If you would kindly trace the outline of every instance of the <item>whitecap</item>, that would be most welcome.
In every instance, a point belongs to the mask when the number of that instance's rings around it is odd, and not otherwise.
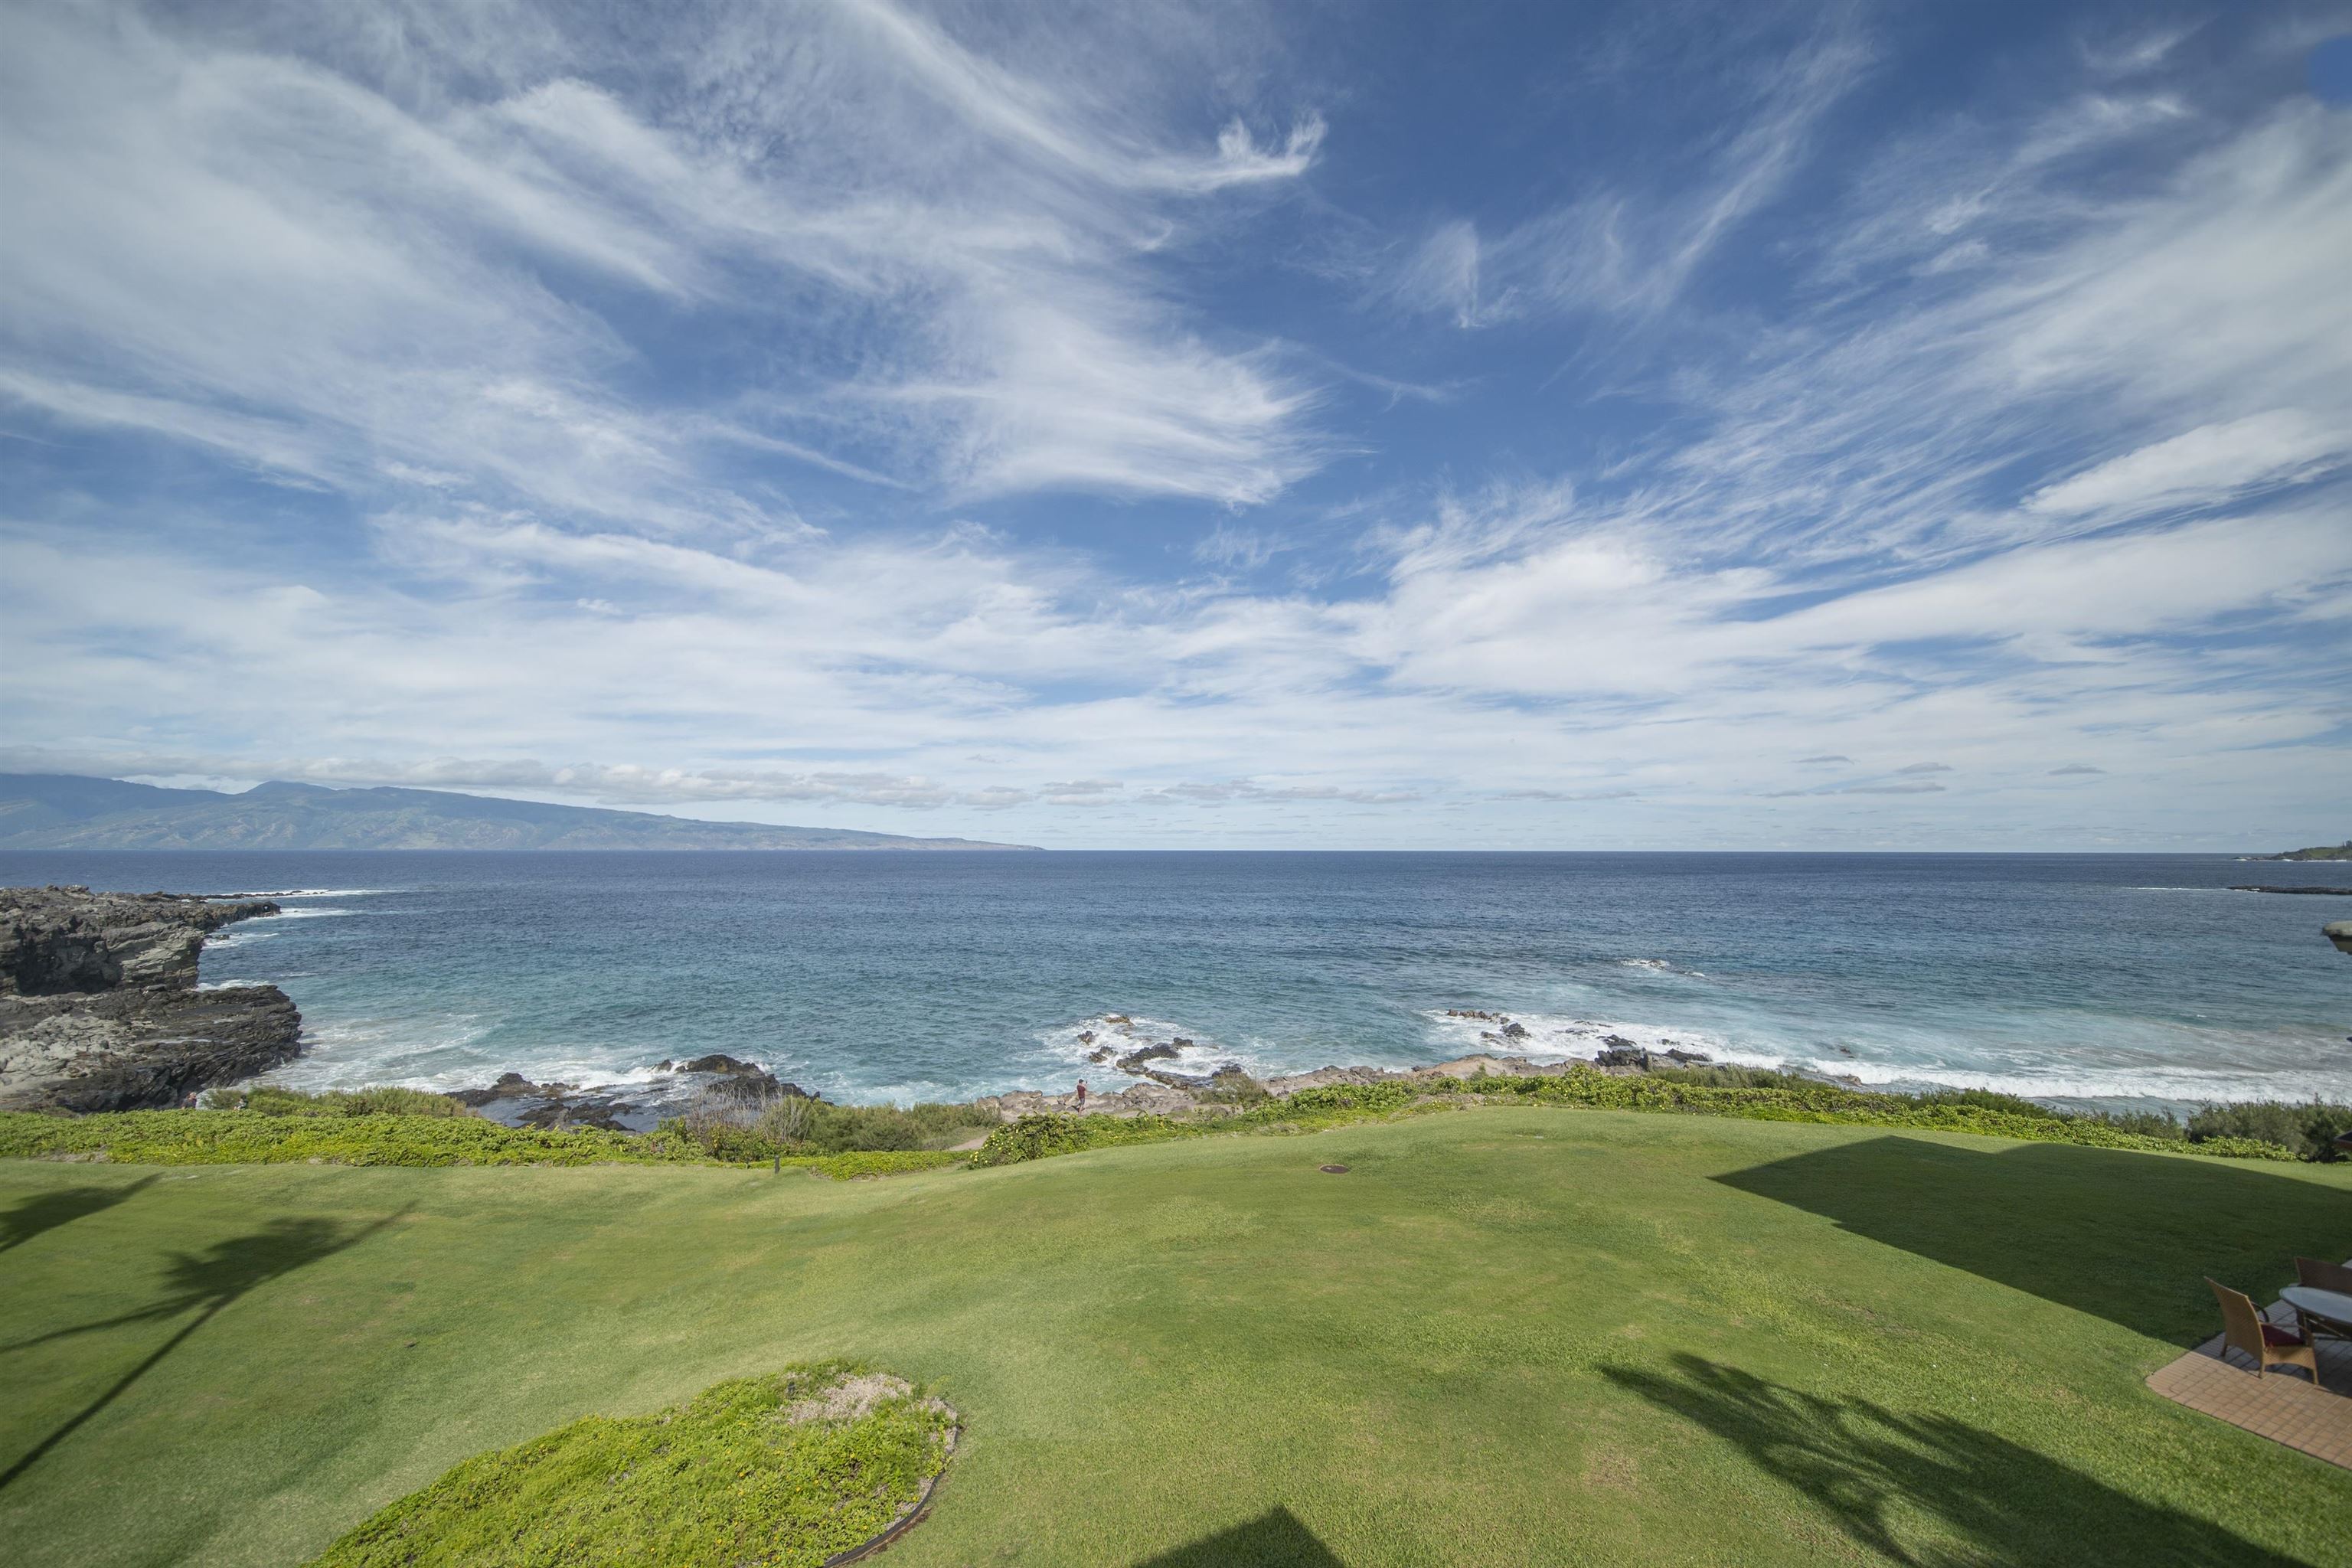
[[[1188,1076],[1207,1077],[1227,1063],[1238,1063],[1254,1076],[1265,1076],[1266,1070],[1263,1058],[1222,1043],[1200,1031],[1177,1023],[1130,1014],[1122,1024],[1106,1014],[1042,1030],[1034,1037],[1048,1057],[1076,1068],[1080,1077],[1089,1068],[1107,1076],[1115,1088],[1130,1076],[1116,1069],[1116,1059],[1143,1047],[1188,1041],[1171,1057],[1159,1057],[1143,1065],[1156,1070]],[[1108,1047],[1112,1055],[1103,1061],[1092,1060],[1093,1054]],[[1089,1042],[1079,1039],[1082,1033],[1093,1036]]]
[[[1433,1047],[1454,1056],[1481,1053],[1526,1057],[1537,1060],[1590,1058],[1607,1047],[1610,1036],[1654,1053],[1677,1048],[1706,1055],[1715,1061],[1756,1066],[1774,1065],[1779,1056],[1739,1049],[1711,1032],[1680,1026],[1534,1013],[1510,1013],[1486,1008],[1493,1017],[1485,1020],[1449,1015],[1441,1009],[1423,1013]],[[1505,1022],[1515,1023],[1527,1032],[1512,1037],[1502,1033]]]
[[[1842,1058],[1799,1059],[1790,1064],[1822,1075],[1855,1080],[1866,1087],[1977,1089],[2038,1100],[2146,1100],[2180,1104],[2252,1100],[2307,1101],[2315,1098],[2337,1102],[2352,1100],[2352,1068],[2264,1068],[2250,1065],[2213,1068],[2148,1064],[2100,1068],[2055,1062],[2046,1067],[1995,1068],[1939,1062],[1905,1063]]]
[[[1673,974],[1690,978],[1704,979],[1707,977],[1704,973],[1678,965],[1664,959],[1645,957],[1622,959],[1616,961],[1621,966],[1638,969],[1653,973]]]

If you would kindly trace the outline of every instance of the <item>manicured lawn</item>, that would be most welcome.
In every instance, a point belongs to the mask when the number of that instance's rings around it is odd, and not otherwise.
[[[139,1167],[0,1161],[0,1554],[19,1564],[293,1563],[470,1454],[527,1439],[585,1415],[652,1412],[726,1379],[835,1356],[887,1366],[946,1395],[968,1426],[931,1517],[889,1553],[890,1564],[1531,1563],[2352,1563],[2352,1475],[2168,1405],[2140,1380],[2212,1325],[2203,1273],[2264,1293],[2288,1279],[2294,1253],[2352,1254],[2352,1172],[1854,1128],[1558,1110],[1484,1109],[1287,1138],[1209,1139],[849,1184],[712,1168]]]

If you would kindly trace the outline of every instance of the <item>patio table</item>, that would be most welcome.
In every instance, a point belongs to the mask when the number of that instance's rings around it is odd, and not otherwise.
[[[2321,1321],[2341,1335],[2352,1336],[2352,1296],[2311,1286],[2296,1285],[2287,1287],[2281,1291],[2282,1299],[2302,1317]]]

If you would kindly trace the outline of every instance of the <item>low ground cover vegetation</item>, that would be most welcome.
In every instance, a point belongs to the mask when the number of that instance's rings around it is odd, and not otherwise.
[[[818,1568],[834,1555],[866,1543],[913,1510],[952,1452],[953,1411],[895,1377],[848,1363],[831,1362],[719,1384],[685,1405],[638,1417],[585,1416],[540,1438],[465,1460],[429,1487],[385,1507],[317,1558],[312,1568],[531,1568],[566,1563],[722,1563],[734,1568]]]
[[[683,1116],[662,1123],[661,1135],[694,1141],[717,1160],[752,1163],[814,1154],[879,1153],[944,1150],[1002,1124],[995,1110],[961,1104],[921,1103],[910,1107],[844,1105],[801,1096],[780,1096],[751,1102],[711,1097]]]
[[[2251,1160],[2332,1159],[2337,1152],[2322,1142],[2294,1143],[2239,1129],[2352,1124],[2352,1107],[2238,1108],[2293,1113],[2274,1121],[2253,1118],[2197,1125],[2063,1114],[2021,1099],[1969,1089],[1917,1097],[1860,1091],[1794,1075],[1749,1068],[1700,1067],[1623,1078],[1579,1068],[1559,1075],[1427,1079],[1323,1086],[1213,1121],[1152,1117],[1119,1121],[1055,1115],[1024,1117],[992,1132],[972,1162],[986,1168],[1089,1149],[1216,1133],[1317,1130],[1354,1121],[1472,1104],[1529,1104],[1583,1109],[1673,1112],[1961,1132],[2119,1149],[2180,1152]]]
[[[1697,1066],[1621,1078],[1578,1067],[1559,1075],[1422,1079],[1308,1089],[1282,1099],[1238,1094],[1193,1116],[1029,1116],[1006,1124],[992,1110],[955,1105],[850,1107],[801,1098],[698,1110],[642,1134],[588,1128],[517,1129],[470,1114],[446,1097],[401,1089],[309,1095],[263,1089],[210,1101],[237,1109],[116,1113],[74,1118],[0,1112],[0,1155],[172,1164],[303,1162],[403,1166],[712,1163],[803,1169],[843,1179],[964,1163],[995,1167],[1087,1150],[1209,1135],[1298,1132],[1398,1115],[1487,1103],[1636,1110],[1937,1131],[2130,1150],[2189,1152],[2231,1159],[2330,1162],[2344,1157],[2330,1140],[2352,1125],[2352,1107],[2320,1103],[2217,1105],[2190,1116],[2067,1114],[2011,1096],[1970,1089],[1916,1096],[1867,1091],[1768,1069]],[[985,1142],[971,1155],[950,1149],[986,1131]]]
[[[268,1085],[211,1089],[201,1098],[203,1108],[216,1110],[247,1110],[260,1115],[317,1117],[397,1114],[452,1118],[473,1117],[478,1113],[459,1100],[446,1094],[399,1087],[373,1087],[355,1090],[302,1091]]]
[[[677,1130],[637,1134],[592,1128],[542,1129],[511,1127],[479,1117],[392,1112],[286,1114],[268,1110],[134,1111],[69,1118],[26,1112],[0,1113],[0,1156],[167,1165],[315,1163],[405,1167],[734,1163],[766,1165],[846,1179],[962,1163],[964,1154],[919,1150],[846,1151],[836,1154],[784,1150],[772,1144],[740,1147],[697,1140]]]

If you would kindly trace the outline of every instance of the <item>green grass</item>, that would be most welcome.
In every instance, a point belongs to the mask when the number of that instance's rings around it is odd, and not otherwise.
[[[870,1368],[837,1362],[722,1383],[683,1406],[644,1416],[586,1416],[539,1439],[467,1459],[430,1487],[386,1508],[331,1547],[315,1568],[526,1568],[564,1563],[718,1563],[744,1568],[819,1568],[830,1555],[866,1543],[915,1508],[947,1462],[953,1422],[950,1408],[896,1380],[874,1387],[875,1396],[829,1409],[827,1397],[876,1378]]]
[[[642,1416],[728,1381],[838,1356],[889,1368],[953,1404],[965,1434],[930,1517],[890,1552],[893,1568],[1005,1563],[1080,1565],[1582,1563],[2351,1563],[2352,1475],[2168,1404],[2141,1380],[2214,1325],[2206,1273],[2264,1295],[2289,1280],[2294,1255],[2352,1252],[2352,1170],[1727,1116],[1664,1116],[1532,1106],[1425,1112],[1290,1137],[1199,1138],[841,1184],[702,1164],[483,1169],[0,1163],[0,1530],[16,1564],[299,1563],[471,1456],[526,1443],[588,1416]]]

